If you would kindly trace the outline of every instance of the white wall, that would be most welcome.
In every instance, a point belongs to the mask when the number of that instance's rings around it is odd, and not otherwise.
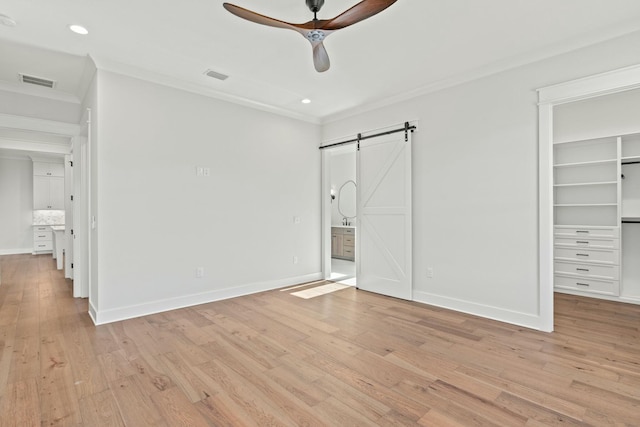
[[[32,253],[33,247],[32,216],[33,209],[33,174],[32,163],[31,159],[8,158],[0,157],[0,254]]]
[[[636,89],[560,105],[554,108],[554,142],[574,140],[596,138],[604,136],[621,135],[640,132],[640,89]]]
[[[323,130],[323,140],[332,140],[388,125],[417,119],[419,130],[414,134],[413,157],[413,256],[414,298],[420,301],[535,328],[541,328],[538,279],[537,152],[537,88],[634,64],[640,62],[640,34],[636,33],[624,37],[392,105],[326,124]],[[426,278],[427,267],[434,268],[434,278]]]
[[[342,225],[343,217],[338,210],[340,187],[349,180],[356,181],[356,157],[355,148],[348,152],[341,152],[336,154],[332,154],[331,159],[331,186],[335,191],[336,199],[332,202],[331,207],[332,225]],[[351,221],[354,226],[356,222],[355,219],[351,220]]]
[[[320,150],[320,131],[318,126],[99,70],[97,84],[98,97],[96,155],[97,168],[93,172],[97,179],[97,242],[99,301],[97,316],[98,323],[179,307],[320,278]],[[196,166],[210,167],[211,177],[196,177]],[[204,267],[205,278],[195,278],[196,267]],[[294,224],[294,215],[301,218],[301,224]],[[300,263],[293,265],[294,255],[298,257]]]

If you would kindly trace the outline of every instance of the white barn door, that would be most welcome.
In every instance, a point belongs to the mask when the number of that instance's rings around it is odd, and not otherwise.
[[[411,132],[400,132],[361,141],[357,157],[358,208],[357,247],[357,288],[407,300],[412,300],[412,273],[411,162]]]

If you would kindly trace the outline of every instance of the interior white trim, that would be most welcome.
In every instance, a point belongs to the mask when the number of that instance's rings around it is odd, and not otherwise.
[[[640,64],[574,80],[538,89],[539,97],[539,103],[544,104],[557,105],[629,90],[640,88]]]
[[[135,78],[165,86],[186,91],[192,93],[260,110],[303,121],[315,124],[321,124],[320,119],[312,116],[302,114],[271,105],[238,96],[225,93],[206,86],[192,83],[180,79],[112,61],[103,59],[98,60],[94,58],[98,69]]]
[[[631,25],[612,28],[600,33],[571,39],[533,52],[529,52],[465,72],[456,76],[450,77],[410,91],[405,92],[363,105],[326,116],[322,120],[322,125],[341,120],[384,107],[449,88],[457,86],[485,77],[496,74],[572,51],[639,31],[636,23]]]
[[[55,121],[22,116],[13,115],[0,113],[0,127],[3,128],[24,130],[28,131],[39,132],[71,137],[77,135],[80,131],[80,127],[78,124]]]
[[[0,255],[6,255],[25,254],[31,254],[33,251],[33,247],[29,247],[30,248],[5,249],[0,249]]]
[[[587,99],[633,89],[640,88],[640,64],[558,84],[538,89],[539,99],[539,275],[540,309],[541,321],[546,326],[542,330],[551,331],[553,327],[553,295],[554,291],[553,268],[553,110],[554,106],[570,102]]]
[[[65,92],[59,90],[39,87],[22,83],[12,83],[4,81],[0,81],[0,91],[10,92],[15,93],[42,98],[65,102],[73,104],[80,104],[81,100],[78,96]]]
[[[107,310],[97,310],[90,304],[90,314],[95,324],[99,325],[157,313],[181,308],[194,306],[207,303],[276,289],[297,284],[321,280],[324,276],[319,272],[313,274],[270,281],[250,283],[243,286],[217,290],[196,294],[180,296],[179,297],[159,300]]]
[[[480,316],[499,321],[513,324],[537,330],[543,330],[541,323],[540,325],[541,318],[537,315],[507,310],[500,308],[442,296],[422,291],[414,290],[413,295],[413,301],[444,308],[469,314],[476,316]]]
[[[56,154],[64,155],[69,153],[71,149],[70,145],[56,144],[51,143],[30,141],[6,138],[0,137],[0,149],[18,150],[22,152],[32,152]]]

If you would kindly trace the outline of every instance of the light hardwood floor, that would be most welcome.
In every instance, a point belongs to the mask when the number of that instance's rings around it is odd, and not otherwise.
[[[306,300],[278,290],[96,327],[89,320],[86,300],[72,299],[70,282],[56,270],[50,256],[1,256],[2,280],[0,287],[0,426],[235,426],[298,425],[321,426],[394,425],[457,426],[640,425],[640,307],[563,295],[556,296],[556,333],[549,334],[414,303],[387,298],[351,288]]]

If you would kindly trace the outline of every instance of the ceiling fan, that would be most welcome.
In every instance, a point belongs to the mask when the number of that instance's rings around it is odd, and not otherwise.
[[[323,72],[329,69],[330,65],[329,57],[323,44],[323,40],[334,31],[347,27],[373,16],[387,8],[398,0],[364,0],[332,19],[322,20],[317,19],[317,14],[324,4],[324,0],[306,0],[306,4],[314,15],[313,20],[300,24],[289,23],[265,16],[244,8],[228,3],[223,4],[224,8],[233,14],[244,19],[260,24],[280,28],[290,29],[298,32],[311,42],[315,69],[319,72]]]

